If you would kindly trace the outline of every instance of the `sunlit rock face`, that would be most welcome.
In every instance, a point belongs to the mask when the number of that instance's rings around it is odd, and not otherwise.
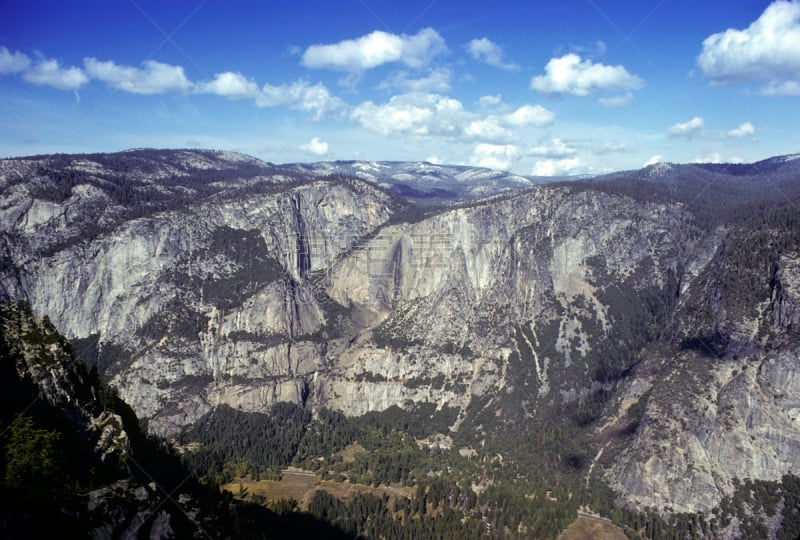
[[[601,390],[611,397],[586,426],[595,438],[590,473],[603,476],[631,505],[675,511],[708,510],[733,489],[733,478],[776,479],[800,466],[800,388],[797,335],[800,324],[800,263],[796,253],[783,252],[774,268],[763,270],[737,262],[731,251],[754,241],[729,223],[701,223],[690,203],[669,195],[685,174],[701,174],[687,165],[641,171],[635,182],[650,182],[639,196],[589,183],[537,185],[530,180],[424,165],[371,164],[276,166],[235,154],[193,151],[137,151],[118,154],[0,161],[1,295],[5,300],[27,300],[37,315],[46,315],[157,434],[172,434],[223,403],[244,411],[267,412],[275,402],[294,402],[315,410],[326,407],[351,415],[428,403],[458,411],[454,429],[469,429],[470,414],[490,410],[497,422],[516,422],[523,430],[544,418],[558,418]],[[765,286],[737,296],[727,283],[746,274]],[[412,186],[420,199],[413,202],[397,197],[397,185]],[[649,186],[667,186],[666,195],[650,195]],[[476,179],[486,181],[484,200]]]

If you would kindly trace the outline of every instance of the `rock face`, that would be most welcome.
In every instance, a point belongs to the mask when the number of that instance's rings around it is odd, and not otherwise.
[[[721,495],[733,493],[733,478],[745,478],[780,481],[782,475],[800,468],[800,438],[797,433],[798,406],[800,395],[798,384],[798,351],[796,349],[765,355],[754,355],[718,366],[710,365],[709,359],[689,356],[675,358],[682,364],[662,371],[666,384],[651,382],[646,412],[630,447],[626,448],[608,472],[609,483],[625,492],[627,497],[641,507],[665,508],[677,512],[709,511],[720,503]]]
[[[342,166],[275,166],[233,154],[185,151],[135,151],[118,154],[0,161],[1,293],[5,299],[29,301],[35,313],[48,316],[157,434],[169,434],[189,425],[220,403],[257,413],[282,400],[357,415],[424,402],[459,411],[453,430],[469,425],[475,403],[492,410],[499,422],[517,422],[522,430],[572,409],[593,438],[591,474],[603,476],[630,503],[674,512],[710,509],[732,490],[733,478],[775,479],[800,467],[800,380],[797,375],[800,276],[794,220],[776,229],[738,221],[720,210],[758,197],[759,173],[769,171],[770,181],[791,197],[799,193],[797,161],[769,161],[758,167],[663,166],[581,183],[543,185],[513,190],[505,177],[502,196],[467,203],[440,207],[414,205],[371,183],[339,175]],[[698,197],[695,180],[726,187],[726,201]],[[598,395],[611,396],[595,412],[587,406]],[[403,175],[394,179],[421,188]]]
[[[792,292],[798,277],[798,255],[793,253],[778,257],[770,295],[765,295],[750,319],[746,317],[731,319],[732,306],[725,306],[718,295],[711,295],[716,320],[710,323],[724,336],[705,333],[695,341],[684,340],[683,350],[669,358],[657,353],[647,358],[626,384],[626,393],[619,403],[620,410],[637,399],[644,406],[644,415],[629,443],[607,472],[607,479],[640,507],[651,506],[677,512],[709,511],[719,503],[722,495],[732,493],[734,479],[746,478],[779,481],[784,473],[800,471],[800,350],[797,333],[791,331],[798,302]],[[709,265],[724,263],[729,254],[718,252],[709,260]],[[690,295],[682,309],[694,312]],[[703,284],[717,288],[720,282]]]

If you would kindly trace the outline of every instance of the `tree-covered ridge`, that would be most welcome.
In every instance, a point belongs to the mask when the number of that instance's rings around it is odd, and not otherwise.
[[[582,189],[592,189],[617,194],[623,194],[640,201],[651,202],[666,202],[675,201],[683,204],[700,218],[709,219],[729,219],[743,213],[731,211],[755,203],[763,205],[777,205],[794,200],[800,193],[800,186],[797,181],[800,167],[796,160],[786,160],[779,156],[751,164],[672,164],[660,163],[634,171],[618,172],[565,184]]]

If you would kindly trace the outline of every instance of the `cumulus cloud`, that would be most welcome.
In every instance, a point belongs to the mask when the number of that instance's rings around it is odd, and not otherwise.
[[[540,160],[535,163],[533,168],[531,174],[537,176],[547,176],[568,175],[573,173],[580,166],[580,160],[576,157],[570,157],[572,158],[552,159]]]
[[[100,61],[94,58],[85,58],[84,67],[89,76],[105,83],[114,88],[130,93],[146,95],[174,92],[184,92],[190,90],[193,85],[185,75],[183,67],[170,65],[152,60],[148,60],[143,63],[141,68],[131,66],[119,65],[112,61]]]
[[[762,93],[769,95],[800,95],[800,91],[796,93],[791,92],[792,88],[800,90],[797,80],[800,75],[800,2],[792,1],[777,1],[769,5],[757,20],[744,30],[731,29],[711,35],[703,41],[703,49],[697,60],[698,65],[705,76],[715,82],[733,83],[746,81],[763,80],[770,81],[770,85]]]
[[[304,53],[302,59],[303,65],[309,68],[334,70],[352,72],[361,72],[391,62],[400,62],[412,68],[421,68],[427,65],[431,59],[445,51],[446,47],[444,39],[432,28],[421,29],[416,35],[399,35],[380,31],[376,31],[356,39],[345,40],[334,44],[321,44],[309,46]]]
[[[313,137],[311,141],[307,144],[300,146],[301,149],[314,155],[320,157],[325,155],[328,153],[329,147],[328,143],[321,140],[317,137]]]
[[[225,72],[216,74],[214,79],[210,81],[197,83],[195,91],[199,93],[207,93],[227,97],[233,99],[256,98],[260,93],[260,88],[256,82],[248,79],[240,73],[236,72]]]
[[[557,137],[544,144],[531,148],[528,154],[535,156],[551,158],[562,158],[575,155],[577,153],[577,149],[571,147],[558,138]]]
[[[508,170],[512,165],[519,153],[519,149],[514,145],[509,144],[505,145],[501,145],[485,143],[481,143],[476,146],[470,160],[473,165],[493,169]]]
[[[509,125],[516,127],[532,126],[539,127],[543,127],[552,123],[555,117],[554,113],[543,107],[538,105],[525,105],[503,117],[504,122]]]
[[[755,127],[752,123],[748,122],[744,122],[738,127],[727,132],[727,137],[739,138],[755,134]]]
[[[623,107],[628,105],[632,102],[634,95],[630,92],[625,93],[627,94],[616,96],[598,98],[598,102],[605,107],[613,108],[618,107]]]
[[[464,134],[467,138],[498,142],[506,142],[512,140],[514,136],[513,132],[507,128],[508,124],[504,122],[502,116],[491,115],[479,120],[474,120],[467,125],[464,129]]]
[[[511,139],[513,133],[508,129],[501,125],[502,119],[496,116],[489,117],[471,121],[464,129],[464,135],[469,138],[498,141]]]
[[[401,71],[390,78],[384,81],[379,85],[378,89],[395,88],[405,92],[430,92],[439,93],[451,91],[451,85],[450,81],[452,76],[451,70],[444,68],[430,70],[427,76],[415,77],[410,74],[406,71]]]
[[[30,66],[31,62],[28,56],[18,51],[12,52],[5,47],[0,47],[0,74],[8,74],[22,72],[26,70]]]
[[[45,59],[36,63],[23,72],[23,79],[33,84],[40,85],[46,85],[63,90],[76,90],[89,82],[89,79],[82,69],[76,67],[62,68],[57,60],[51,59]]]
[[[287,106],[292,109],[310,113],[310,118],[315,121],[319,121],[326,115],[342,108],[344,104],[339,98],[332,95],[322,83],[311,85],[305,81],[297,81],[293,83],[275,86],[268,84],[263,85],[261,93],[256,98],[255,102],[258,107],[264,107]]]
[[[518,70],[519,66],[512,63],[508,63],[503,60],[503,50],[501,46],[484,37],[479,39],[472,39],[465,47],[474,60],[502,69],[510,71]]]
[[[672,137],[689,139],[699,134],[704,126],[704,120],[700,117],[695,117],[688,121],[683,123],[677,123],[670,127],[667,133]]]
[[[350,116],[351,120],[371,131],[384,135],[395,133],[445,137],[465,141],[477,140],[488,143],[509,143],[515,138],[514,129],[526,127],[542,127],[551,124],[555,114],[540,105],[524,105],[508,113],[485,111],[478,113],[465,110],[461,102],[448,96],[434,93],[412,92],[394,96],[383,104],[376,104],[371,101],[364,102],[353,109]],[[499,98],[487,100],[491,104],[501,104]]]
[[[643,80],[636,76],[631,74],[622,66],[610,66],[599,63],[594,63],[590,60],[583,60],[577,54],[571,53],[558,58],[552,58],[545,67],[545,75],[535,76],[531,81],[531,87],[540,92],[550,94],[572,94],[578,96],[584,96],[604,90],[636,90],[643,86]]]
[[[465,114],[461,102],[452,98],[437,94],[412,93],[394,96],[385,104],[377,105],[371,101],[363,102],[351,112],[350,119],[369,130],[384,135],[388,135],[394,132],[404,132],[419,135],[444,135],[456,133],[465,120]]]
[[[519,128],[528,126],[543,127],[551,124],[555,115],[547,109],[538,105],[523,105],[514,111],[503,115],[491,114],[471,121],[464,127],[463,134],[468,138],[479,139],[498,142],[511,140],[513,136],[512,128]]]

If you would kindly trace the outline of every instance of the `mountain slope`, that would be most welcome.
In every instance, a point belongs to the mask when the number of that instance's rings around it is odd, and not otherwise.
[[[0,303],[0,441],[0,533],[5,538],[51,537],[55,531],[69,538],[251,538],[300,536],[337,539],[346,537],[337,529],[306,514],[279,516],[261,507],[235,502],[219,492],[217,485],[200,485],[166,443],[141,432],[135,413],[76,358],[68,342],[55,330],[48,319],[37,319],[23,302],[11,305]]]
[[[244,412],[265,412],[278,402],[292,402],[316,414],[331,409],[353,417],[399,410],[411,415],[432,406],[451,421],[442,427],[461,447],[487,461],[503,455],[502,477],[590,486],[601,480],[615,488],[621,501],[636,509],[655,508],[665,516],[708,511],[725,503],[744,479],[779,482],[800,467],[798,347],[800,161],[782,157],[751,165],[660,165],[594,179],[537,186],[477,201],[477,192],[453,192],[455,169],[378,164],[369,182],[342,175],[363,168],[358,164],[273,166],[222,153],[148,151],[109,155],[45,157],[3,161],[1,292],[7,300],[28,300],[37,314],[46,314],[158,434],[176,433],[225,404]],[[449,207],[431,208],[418,193],[404,200],[378,186],[381,173],[395,179],[386,188],[435,189],[439,174]],[[714,526],[733,535],[736,523]]]
[[[0,527],[8,537],[28,537],[53,531],[55,524],[66,534],[75,536],[92,535],[101,538],[146,533],[162,537],[202,530],[199,521],[187,519],[185,511],[193,512],[199,518],[200,505],[193,497],[191,483],[184,485],[183,510],[163,497],[168,492],[179,498],[176,490],[188,479],[175,477],[181,470],[175,459],[157,448],[140,433],[131,412],[73,357],[69,343],[57,333],[48,320],[36,320],[24,303],[14,305],[0,304],[0,362],[3,371],[2,386],[2,465],[4,482],[0,488],[4,502]]]

